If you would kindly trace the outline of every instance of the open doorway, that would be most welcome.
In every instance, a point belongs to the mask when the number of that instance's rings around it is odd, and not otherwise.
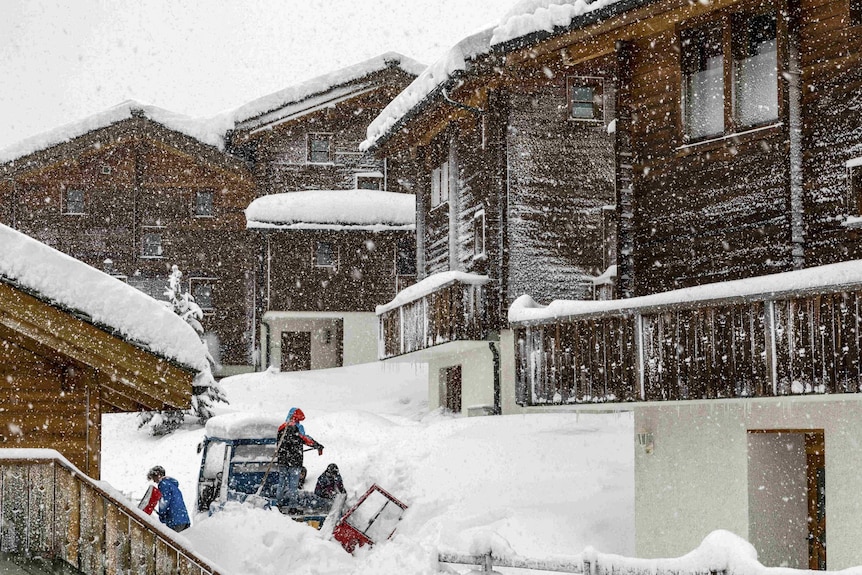
[[[748,434],[748,483],[749,539],[757,550],[760,562],[767,566],[822,570],[826,569],[825,463],[825,442],[823,430],[751,430]]]
[[[461,365],[455,366],[447,367],[440,370],[439,378],[441,401],[442,407],[454,413],[461,413],[462,380]]]
[[[311,370],[311,332],[307,331],[292,331],[281,333],[281,372]]]

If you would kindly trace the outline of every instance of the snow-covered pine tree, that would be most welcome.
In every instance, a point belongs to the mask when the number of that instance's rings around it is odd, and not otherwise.
[[[182,290],[182,272],[174,265],[168,281],[168,285],[164,294],[167,300],[165,304],[184,320],[191,325],[203,342],[204,331],[200,321],[204,315],[191,294]],[[216,402],[228,403],[224,393],[212,374],[213,359],[207,351],[209,366],[196,377],[193,388],[193,394],[189,414],[197,416],[199,422],[204,423],[213,416],[212,405]],[[153,435],[165,435],[182,426],[187,412],[180,410],[166,410],[153,412],[141,412],[139,419],[139,427],[149,427]]]

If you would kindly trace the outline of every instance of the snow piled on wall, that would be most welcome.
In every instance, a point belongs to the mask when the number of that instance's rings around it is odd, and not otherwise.
[[[54,146],[84,135],[92,131],[138,116],[142,116],[162,125],[169,129],[179,132],[221,150],[224,149],[224,134],[230,126],[224,124],[225,118],[216,118],[210,119],[192,118],[133,100],[128,100],[104,111],[26,139],[0,151],[0,164],[10,162],[22,157]]]
[[[556,300],[545,306],[537,304],[529,295],[522,295],[513,302],[508,311],[508,320],[513,323],[541,322],[566,317],[681,304],[696,302],[703,302],[755,296],[776,297],[782,294],[792,294],[809,290],[862,285],[862,259],[801,270],[704,285],[627,299],[594,301]]]
[[[374,230],[415,228],[415,196],[411,194],[361,189],[347,190],[310,190],[267,195],[253,201],[246,209],[247,228],[312,229],[369,229]]]
[[[458,282],[463,284],[474,285],[483,285],[489,282],[490,278],[486,275],[481,275],[457,271],[447,271],[431,275],[399,292],[394,299],[385,304],[377,306],[375,311],[378,316],[390,310],[426,296],[440,289],[444,286]]]
[[[117,331],[121,337],[152,352],[199,371],[209,369],[205,345],[191,326],[160,302],[119,280],[0,223],[0,275],[52,304],[86,314],[95,323]]]

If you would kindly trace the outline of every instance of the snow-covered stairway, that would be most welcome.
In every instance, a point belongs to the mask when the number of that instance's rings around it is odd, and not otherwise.
[[[190,550],[182,538],[127,503],[122,495],[107,484],[87,477],[55,450],[43,449],[0,449],[0,556],[21,556],[43,561],[46,566],[64,564],[85,575],[108,575],[131,572],[149,575],[165,575],[179,573],[194,575],[220,575],[220,570]],[[68,572],[64,570],[47,572]]]

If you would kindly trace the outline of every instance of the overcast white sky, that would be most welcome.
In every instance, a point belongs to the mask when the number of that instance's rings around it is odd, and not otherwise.
[[[370,58],[385,51],[397,51],[429,65],[459,39],[499,20],[515,0],[246,0],[0,0],[0,150],[25,138],[106,109],[125,100],[134,99],[192,116],[209,116],[309,78]]]

